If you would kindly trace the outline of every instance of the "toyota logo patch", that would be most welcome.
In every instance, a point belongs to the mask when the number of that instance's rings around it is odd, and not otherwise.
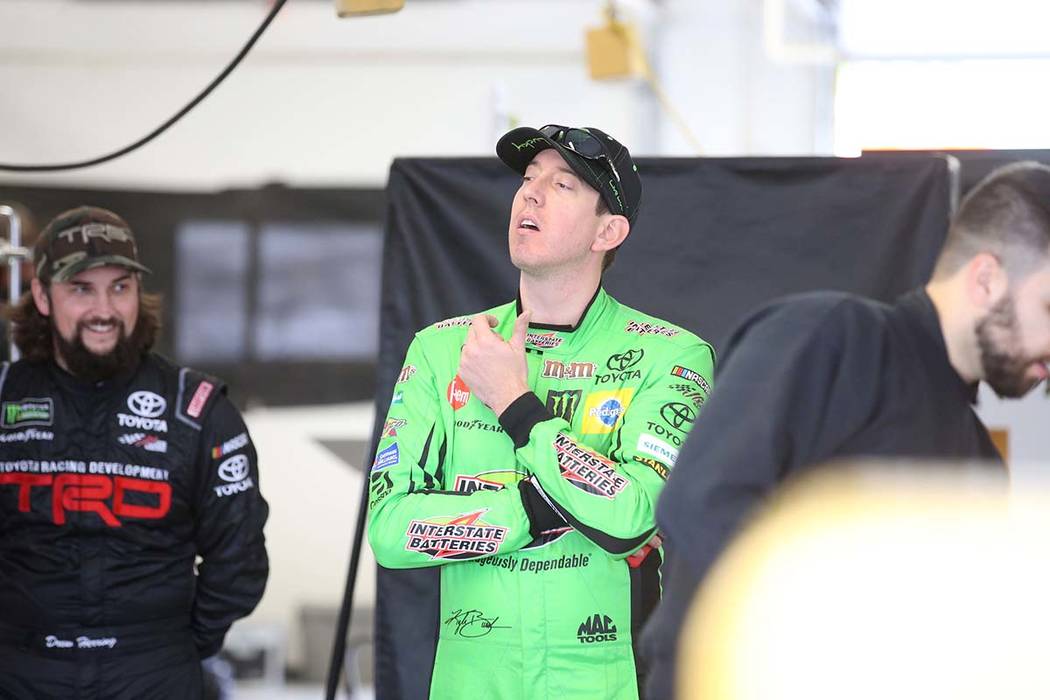
[[[697,415],[691,406],[678,402],[673,402],[664,405],[661,410],[661,415],[665,422],[671,427],[678,430],[682,430],[687,423],[692,423]]]
[[[218,473],[221,478],[228,482],[238,482],[246,478],[249,473],[249,462],[248,457],[242,454],[238,454],[233,456],[221,463],[218,469]]]
[[[127,400],[128,408],[134,413],[139,416],[147,418],[155,418],[160,416],[166,411],[166,400],[161,396],[153,392],[147,391],[136,391],[129,396]]]
[[[622,353],[613,355],[608,359],[607,364],[608,369],[615,371],[623,371],[634,366],[641,360],[644,355],[644,350],[640,348],[626,351]]]

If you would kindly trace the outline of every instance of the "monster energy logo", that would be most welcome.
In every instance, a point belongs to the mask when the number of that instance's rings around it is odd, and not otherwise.
[[[520,151],[525,150],[532,147],[538,142],[545,142],[546,139],[539,137],[535,137],[527,140],[521,144],[513,143],[516,149]]]
[[[3,402],[3,427],[16,427],[26,425],[52,425],[52,411],[53,405],[51,399],[27,399],[19,402]]]
[[[582,390],[570,390],[558,391],[552,390],[547,393],[546,408],[556,417],[562,418],[571,425],[575,412],[578,407],[582,397]]]
[[[618,204],[621,211],[626,211],[625,207],[622,201],[619,190],[616,186],[616,181],[611,178],[608,181],[608,185],[616,199]]]

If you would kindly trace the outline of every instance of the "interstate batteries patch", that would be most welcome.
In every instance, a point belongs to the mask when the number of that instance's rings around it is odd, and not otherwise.
[[[562,433],[558,433],[554,441],[561,476],[571,484],[587,493],[609,499],[613,499],[627,487],[629,482],[615,470],[609,461],[582,447],[573,440]]]
[[[505,540],[509,528],[487,524],[481,518],[489,509],[481,510],[456,516],[437,516],[424,520],[411,520],[406,531],[407,539],[405,550],[426,554],[433,559],[462,560],[488,556],[497,552],[501,543]]]

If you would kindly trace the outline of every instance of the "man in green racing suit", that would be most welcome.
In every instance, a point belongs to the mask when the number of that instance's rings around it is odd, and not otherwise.
[[[601,288],[601,273],[630,230],[640,197],[640,180],[627,149],[599,130],[550,127],[514,129],[500,140],[496,153],[524,177],[513,203],[509,237],[512,262],[522,271],[518,300],[480,314],[441,321],[417,333],[406,355],[371,471],[369,539],[379,564],[393,569],[442,565],[439,637],[431,689],[432,698],[638,698],[641,674],[632,642],[659,597],[659,545],[654,518],[655,503],[681,444],[710,391],[714,359],[712,347],[687,331],[619,304]]]

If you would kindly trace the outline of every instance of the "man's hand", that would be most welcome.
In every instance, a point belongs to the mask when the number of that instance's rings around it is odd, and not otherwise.
[[[499,323],[494,316],[479,314],[473,318],[461,354],[458,374],[473,394],[499,416],[514,400],[530,390],[527,381],[527,365],[525,355],[525,338],[531,313],[525,310],[516,320],[511,337],[508,342],[492,329]]]
[[[628,564],[632,568],[638,568],[652,551],[661,547],[663,542],[662,537],[658,534],[654,534],[648,543],[626,559]]]

